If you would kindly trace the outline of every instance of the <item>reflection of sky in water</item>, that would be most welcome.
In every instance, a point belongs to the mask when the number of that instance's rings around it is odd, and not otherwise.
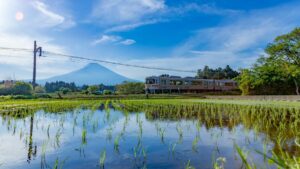
[[[187,161],[191,159],[191,164],[197,168],[211,168],[213,159],[220,157],[225,157],[227,161],[224,167],[231,169],[240,168],[242,164],[234,148],[234,143],[248,150],[252,161],[262,167],[264,165],[262,156],[254,152],[255,149],[262,150],[263,146],[263,142],[265,138],[263,134],[255,135],[253,131],[247,131],[242,125],[236,126],[234,130],[229,131],[228,128],[221,128],[215,127],[208,129],[201,124],[197,126],[198,122],[190,120],[172,121],[146,120],[144,113],[136,114],[130,114],[126,117],[120,112],[111,110],[109,114],[104,111],[98,111],[94,112],[86,110],[81,110],[68,113],[58,114],[53,114],[41,112],[37,112],[34,116],[33,121],[32,143],[31,160],[27,163],[30,141],[30,117],[16,120],[6,118],[0,118],[0,164],[3,164],[0,168],[41,168],[42,152],[43,146],[46,147],[45,158],[48,168],[52,168],[57,158],[61,164],[65,159],[64,168],[99,168],[99,160],[101,151],[106,150],[107,156],[105,164],[106,168],[141,168],[145,163],[148,168],[183,168]],[[114,141],[120,136],[119,142],[118,151],[114,148]],[[82,135],[84,127],[86,130],[86,144],[83,140]],[[178,129],[183,131],[182,140],[179,136]],[[138,152],[135,157],[134,152],[135,148]],[[272,148],[271,143],[269,143],[268,149]],[[141,131],[139,126],[143,126]],[[36,155],[34,155],[35,151],[36,146]]]

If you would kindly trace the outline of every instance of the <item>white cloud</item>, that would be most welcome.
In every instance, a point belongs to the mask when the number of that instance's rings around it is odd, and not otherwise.
[[[97,5],[96,3],[92,13],[92,16],[98,20],[103,24],[112,25],[116,25],[133,23],[140,22],[140,21],[148,18],[165,8],[165,4],[164,0],[112,0],[108,1],[104,0],[99,0]]]
[[[173,54],[175,56],[186,56],[192,54],[198,55],[200,51],[205,50],[206,51],[221,53],[232,53],[232,57],[251,57],[255,56],[258,57],[261,52],[256,50],[263,48],[277,36],[290,31],[295,27],[300,25],[298,19],[300,16],[299,9],[300,11],[300,6],[293,3],[291,4],[265,9],[251,11],[247,13],[242,14],[232,22],[232,18],[227,19],[221,26],[199,30],[174,49]],[[238,64],[236,61],[230,64]],[[192,51],[199,51],[197,52],[190,52]],[[249,65],[253,63],[252,61]]]
[[[74,26],[77,24],[69,17],[63,16],[50,10],[48,6],[44,3],[39,1],[34,1],[32,4],[32,6],[42,14],[41,18],[44,19],[39,23],[43,24],[41,25],[47,27],[59,26],[62,28],[69,28]]]
[[[94,40],[92,43],[92,45],[102,44],[116,42],[121,40],[122,38],[119,36],[107,35],[103,35],[98,39]]]
[[[49,8],[42,2],[36,1],[33,3],[33,7],[35,8],[43,14],[48,17],[49,17],[50,22],[49,25],[55,25],[63,23],[65,19],[64,17],[53,12],[48,10],[47,8]]]
[[[167,57],[129,60],[125,63],[132,64],[150,66],[167,68],[182,69],[196,70],[206,65],[213,67],[223,67],[228,64],[237,69],[251,66],[255,62],[258,57],[264,53],[263,48],[277,36],[288,32],[300,25],[298,18],[300,18],[300,8],[299,3],[293,3],[291,4],[283,5],[267,9],[254,10],[243,14],[232,22],[232,18],[228,18],[220,26],[196,31],[192,36],[188,38],[174,49],[173,57]],[[136,68],[129,68],[120,66],[106,65],[108,67],[119,73],[132,78],[142,80],[147,76],[165,73],[184,76],[192,76],[195,74],[162,71],[150,70],[146,69],[142,71]],[[118,59],[114,61],[121,61],[122,57]]]
[[[195,12],[210,15],[220,15],[229,16],[238,14],[242,13],[242,11],[230,9],[227,9],[219,8],[212,4],[207,4],[193,3],[190,3],[176,7],[169,7],[167,11],[165,12],[167,13],[175,15],[179,15],[179,16],[189,12]]]
[[[95,6],[93,10],[92,15],[94,21],[98,22],[101,26],[108,27],[103,31],[107,33],[111,32],[115,32],[126,31],[134,29],[138,27],[168,21],[173,19],[177,19],[185,14],[189,12],[196,12],[205,14],[216,15],[233,15],[241,12],[237,10],[219,8],[214,5],[209,4],[189,3],[180,6],[167,6],[164,0],[113,0],[107,1],[103,0],[99,0]]]
[[[152,19],[154,20],[143,21],[135,23],[122,25],[112,27],[105,30],[104,32],[108,33],[111,32],[119,32],[131,30],[136,28],[139,27],[147,25],[154,24],[158,22],[161,22],[161,20],[156,19]]]
[[[124,45],[131,45],[136,43],[136,41],[132,39],[127,39],[120,42],[120,43]]]
[[[226,65],[231,65],[231,63],[239,63],[239,65],[233,67],[236,69],[242,67],[247,67],[249,62],[253,63],[253,61],[257,58],[256,56],[252,57],[244,58],[243,56],[232,53],[208,53],[207,52],[189,57],[169,57],[157,58],[139,59],[135,59],[129,60],[125,62],[127,64],[147,66],[151,67],[155,67],[175,69],[191,71],[196,71],[200,68],[205,67],[203,66],[208,65],[215,68],[219,67],[223,67]],[[117,72],[118,73],[133,79],[137,79],[142,81],[146,76],[166,74],[184,76],[195,76],[197,73],[189,73],[172,71],[145,69],[131,67],[117,66],[113,65],[105,64],[105,66]],[[116,58],[113,60],[116,62],[120,62],[125,63],[123,58]]]
[[[118,44],[127,45],[125,46],[131,45],[135,43],[136,43],[136,41],[132,39],[123,39],[123,38],[119,36],[109,35],[102,35],[101,37],[95,40],[91,43],[92,45],[103,44]]]

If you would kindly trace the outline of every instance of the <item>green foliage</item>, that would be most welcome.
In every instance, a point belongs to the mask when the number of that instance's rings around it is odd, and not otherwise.
[[[271,60],[275,62],[279,62],[286,75],[293,79],[294,84],[296,89],[295,89],[297,94],[299,95],[300,94],[299,90],[300,74],[300,28],[295,28],[292,32],[279,36],[275,39],[273,43],[270,43],[267,47],[265,51],[269,56],[269,60]]]
[[[103,150],[101,153],[99,161],[99,164],[101,168],[104,168],[104,166],[106,158],[106,150]]]
[[[244,95],[253,94],[299,94],[300,72],[300,28],[297,28],[293,31],[285,35],[279,36],[273,41],[275,42],[269,44],[265,50],[268,55],[260,57],[254,65],[249,69],[243,69],[240,75],[236,79],[239,83],[239,87]]]
[[[46,93],[46,89],[45,91],[44,87],[40,86],[36,86],[34,90],[35,93]]]
[[[75,83],[68,83],[61,81],[58,81],[54,82],[49,82],[51,83],[47,82],[45,85],[45,88],[46,92],[51,93],[55,92],[60,91],[61,88],[67,88],[71,90],[72,92],[77,91],[77,87],[76,87]]]
[[[27,95],[32,94],[33,90],[32,85],[30,83],[22,82],[16,82],[16,83],[13,88],[13,93],[16,94],[22,94],[26,95],[27,93]]]
[[[110,90],[104,90],[103,93],[105,95],[111,95],[113,92]]]
[[[239,74],[238,72],[234,70],[228,65],[224,68],[224,69],[220,67],[216,69],[212,69],[207,66],[205,66],[203,70],[201,69],[199,69],[196,77],[202,79],[232,79],[238,76]]]
[[[243,69],[242,71],[241,69],[241,73],[240,76],[235,79],[239,81],[239,87],[242,92],[242,95],[249,95],[250,93],[250,89],[254,87],[252,87],[253,81],[253,76],[251,71],[247,69]]]
[[[12,87],[8,88],[0,88],[0,95],[31,95],[33,93],[33,89],[31,84],[26,82],[24,82],[18,81],[20,82],[16,82]]]
[[[64,94],[66,94],[72,91],[71,90],[71,89],[63,87],[62,87],[58,90],[60,91]]]
[[[145,89],[144,83],[136,82],[125,82],[116,86],[116,90],[118,94],[140,94],[144,93],[144,87]]]
[[[89,86],[87,90],[88,90],[89,94],[97,94],[97,92],[98,92],[100,88],[99,85],[92,85],[94,86]]]

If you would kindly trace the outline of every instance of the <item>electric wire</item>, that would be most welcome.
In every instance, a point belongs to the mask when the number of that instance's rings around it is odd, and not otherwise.
[[[148,66],[133,64],[129,64],[121,62],[108,61],[108,60],[95,59],[84,57],[59,53],[48,51],[42,51],[42,56],[50,58],[51,57],[50,55],[58,56],[67,57],[71,59],[75,59],[84,61],[88,61],[102,63],[110,64],[114,65],[118,65],[128,67],[140,68],[145,69],[169,71],[178,72],[193,73],[197,73],[197,71],[193,70],[186,70],[169,68],[157,67]],[[33,52],[31,49],[20,48],[16,48],[0,47],[0,50],[16,51]]]

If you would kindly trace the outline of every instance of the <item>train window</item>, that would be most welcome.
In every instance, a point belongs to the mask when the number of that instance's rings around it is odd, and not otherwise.
[[[182,85],[183,83],[183,81],[177,80],[176,83],[176,85]]]
[[[170,85],[176,85],[176,81],[174,80],[170,80]]]
[[[165,80],[161,80],[161,84],[164,85],[168,84],[167,83],[167,81]]]
[[[183,81],[177,80],[170,80],[170,85],[182,85],[183,83]]]
[[[202,81],[192,81],[192,85],[202,85]]]
[[[225,83],[225,86],[233,86],[233,83],[232,82],[229,82]]]
[[[147,79],[146,82],[146,84],[155,84],[155,79]]]
[[[188,81],[184,81],[184,85],[189,85],[191,83]]]

